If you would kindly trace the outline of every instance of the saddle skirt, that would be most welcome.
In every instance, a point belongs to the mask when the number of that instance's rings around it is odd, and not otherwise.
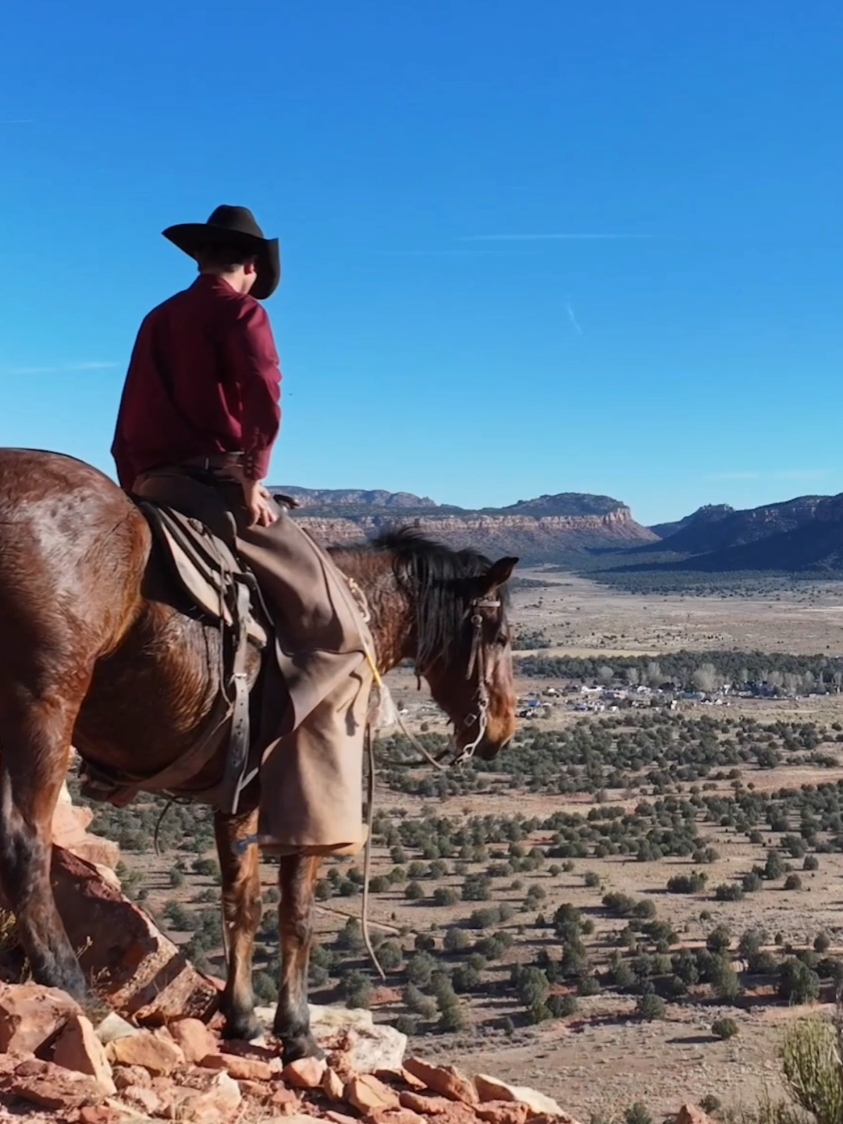
[[[214,535],[204,524],[169,507],[144,500],[137,504],[150,525],[160,552],[180,590],[193,608],[212,621],[218,621],[230,629],[238,626],[229,593],[233,581],[245,583],[250,588],[249,610],[245,625],[248,638],[260,648],[265,648],[270,632],[269,617],[261,599],[254,577],[223,540]]]

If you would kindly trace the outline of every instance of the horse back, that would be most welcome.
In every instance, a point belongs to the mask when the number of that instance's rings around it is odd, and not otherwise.
[[[56,659],[72,650],[88,662],[116,647],[142,606],[141,587],[151,545],[149,529],[141,514],[119,487],[99,471],[81,461],[55,453],[23,449],[0,449],[0,618],[5,623],[0,635],[0,667],[6,666],[22,644],[36,655],[46,649]]]

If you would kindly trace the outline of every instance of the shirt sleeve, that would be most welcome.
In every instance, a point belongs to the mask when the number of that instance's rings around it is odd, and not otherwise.
[[[137,366],[139,353],[141,349],[141,337],[147,322],[145,319],[136,339],[122,393],[111,453],[114,460],[119,484],[124,491],[130,494],[137,473],[125,433],[125,427],[134,405],[132,401],[132,381],[137,378]]]
[[[115,462],[118,481],[123,490],[130,494],[136,475],[131,460],[125,447],[125,441],[118,427],[111,449],[112,456]]]
[[[264,308],[256,301],[244,301],[239,307],[235,322],[230,331],[225,333],[224,343],[228,371],[239,387],[242,406],[242,437],[245,456],[243,465],[246,478],[260,480],[267,475],[272,447],[280,429],[281,412],[280,408],[281,376],[278,356],[268,316]]]

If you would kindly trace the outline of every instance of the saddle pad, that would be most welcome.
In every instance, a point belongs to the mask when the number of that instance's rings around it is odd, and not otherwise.
[[[167,506],[144,500],[137,503],[150,525],[156,541],[169,562],[171,571],[190,602],[211,620],[220,621],[232,628],[234,623],[230,609],[223,594],[228,575],[234,575],[256,589],[254,577],[239,561],[225,542],[213,534],[200,522],[184,515]],[[266,646],[269,632],[258,616],[253,595],[247,623],[247,635],[261,648]]]

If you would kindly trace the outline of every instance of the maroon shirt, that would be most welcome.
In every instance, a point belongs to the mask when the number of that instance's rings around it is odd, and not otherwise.
[[[221,278],[202,274],[189,289],[180,292],[153,310],[143,321],[135,344],[123,392],[112,450],[121,486],[128,491],[139,474],[155,467],[176,464],[195,457],[243,450],[246,477],[263,480],[267,473],[271,449],[280,428],[280,366],[268,316],[262,305],[251,296],[238,294]]]

